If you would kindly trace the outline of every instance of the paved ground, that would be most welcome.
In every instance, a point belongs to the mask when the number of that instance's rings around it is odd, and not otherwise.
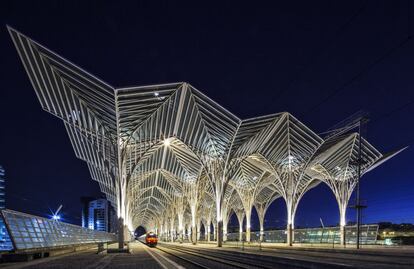
[[[143,268],[147,269],[156,269],[163,268],[157,260],[160,260],[160,262],[166,264],[166,262],[154,255],[148,247],[140,243],[133,243],[130,245],[131,251],[130,255],[126,253],[120,254],[104,254],[106,253],[96,254],[96,249],[95,249],[59,256],[35,260],[30,262],[25,262],[10,264],[1,264],[0,268],[5,269],[84,269],[139,269]]]
[[[96,249],[26,262],[10,264],[0,264],[0,269],[111,269],[119,269],[160,268],[164,269],[221,268],[256,268],[260,264],[261,268],[294,268],[298,266],[306,268],[370,268],[374,269],[391,268],[414,268],[414,248],[368,248],[360,250],[350,249],[303,247],[288,247],[281,245],[263,245],[261,251],[257,245],[245,245],[244,251],[238,244],[227,244],[222,248],[218,248],[213,244],[199,244],[195,246],[189,243],[179,244],[161,243],[158,248],[150,248],[138,242],[130,244],[131,254],[96,254]]]
[[[343,249],[335,248],[297,247],[287,247],[284,245],[271,245],[263,244],[261,249],[256,245],[245,245],[243,250],[242,245],[232,244],[226,244],[218,251],[222,254],[226,252],[232,255],[235,253],[242,253],[246,256],[250,256],[253,259],[262,259],[272,261],[276,264],[279,262],[287,262],[287,264],[300,266],[311,267],[311,264],[315,264],[317,269],[325,264],[329,267],[369,268],[377,269],[388,268],[405,268],[410,269],[414,268],[414,247],[394,247],[390,248],[380,247],[373,247],[357,250],[354,248]],[[174,243],[168,243],[165,245],[180,246],[183,248],[190,248],[206,253],[210,252],[212,253],[217,252],[217,247],[212,244],[199,244],[195,246],[189,243],[180,244]]]
[[[356,245],[353,244],[347,245],[344,247],[337,244],[334,245],[330,244],[301,244],[295,243],[293,248],[304,249],[322,249],[320,248],[327,249],[337,250],[344,251],[342,250],[349,251],[356,249]],[[414,246],[398,246],[376,245],[361,245],[359,251],[380,250],[384,250],[388,252],[402,252],[400,251],[414,253]],[[287,248],[286,243],[266,243],[261,244],[262,247],[277,248]],[[241,247],[242,244],[237,241],[229,241],[224,243],[225,246],[236,246]],[[244,246],[249,247],[255,248],[259,248],[260,243],[253,242],[248,244],[244,242]],[[216,245],[216,242],[202,242],[203,245]]]

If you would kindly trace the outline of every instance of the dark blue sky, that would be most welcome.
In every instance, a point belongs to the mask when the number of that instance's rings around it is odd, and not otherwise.
[[[64,214],[69,221],[80,223],[80,208],[79,197],[83,195],[99,195],[98,185],[91,180],[85,163],[76,159],[62,123],[41,109],[25,72],[6,30],[8,24],[114,86],[123,86],[182,81],[187,81],[240,117],[245,118],[283,111],[289,111],[319,134],[360,109],[370,111],[371,121],[368,125],[368,140],[382,152],[414,143],[414,76],[413,5],[406,1],[286,1],[266,6],[259,3],[243,5],[238,2],[203,5],[167,3],[151,4],[138,1],[120,4],[107,1],[80,1],[41,1],[1,1],[0,8],[0,162],[7,170],[7,207],[39,215],[48,214],[48,207],[57,208],[62,202]],[[371,223],[381,221],[414,222],[413,146],[394,159],[364,176],[361,187],[363,199],[367,200],[368,207],[363,213],[364,221]],[[305,195],[300,203],[296,219],[296,225],[317,226],[321,217],[326,225],[338,223],[338,211],[334,197],[326,186],[321,185]],[[283,201],[278,200],[267,213],[267,224],[273,226],[285,225],[285,210]],[[355,212],[350,209],[347,220],[354,220]]]

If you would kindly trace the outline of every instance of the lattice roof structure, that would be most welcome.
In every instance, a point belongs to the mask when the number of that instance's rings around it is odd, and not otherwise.
[[[189,84],[184,82],[140,87],[116,88],[104,82],[15,30],[9,27],[10,34],[43,109],[62,120],[66,129],[77,157],[87,163],[92,178],[98,182],[102,191],[117,209],[118,215],[132,229],[140,225],[147,227],[170,224],[182,231],[186,214],[192,215],[192,225],[203,220],[205,212],[211,212],[208,217],[219,221],[243,207],[249,215],[254,206],[263,218],[270,203],[281,196],[286,201],[288,213],[288,223],[293,225],[296,208],[304,193],[321,182],[326,182],[340,199],[349,199],[349,193],[345,194],[339,182],[347,182],[348,192],[352,191],[355,178],[349,161],[355,158],[355,133],[345,137],[331,138],[326,141],[290,114],[286,112],[243,120],[230,112]],[[383,156],[364,139],[365,151],[370,160],[363,169],[366,170]],[[346,172],[340,175],[336,167],[341,167]]]

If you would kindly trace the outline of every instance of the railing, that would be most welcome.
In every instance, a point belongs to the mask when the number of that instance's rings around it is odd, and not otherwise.
[[[310,243],[315,244],[319,243],[332,244],[340,244],[340,227],[326,227],[324,228],[318,228],[296,229],[294,231],[294,243]],[[372,225],[361,225],[360,234],[360,244],[376,244],[378,232],[378,227],[377,223]],[[264,232],[263,242],[285,243],[287,238],[286,230],[269,230]],[[345,239],[347,244],[356,244],[356,226],[346,226],[345,230],[346,234]],[[227,241],[239,241],[239,232],[235,233],[227,233]],[[259,241],[260,236],[259,232],[255,232],[251,231],[251,241]]]
[[[83,228],[83,227],[45,218],[40,217],[6,209],[2,209],[1,212],[1,217],[3,220],[10,238],[12,250],[17,251],[23,251],[35,249],[54,248],[66,247],[96,243],[94,244],[115,242],[117,239],[115,234]]]

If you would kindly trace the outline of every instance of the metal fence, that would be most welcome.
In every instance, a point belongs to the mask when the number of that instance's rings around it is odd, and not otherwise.
[[[51,248],[71,246],[92,243],[102,243],[115,242],[117,239],[115,234],[83,228],[83,227],[40,217],[6,209],[0,211],[12,243],[11,248],[16,251],[44,248]]]
[[[318,228],[296,229],[294,231],[294,243],[315,243],[336,244],[340,243],[340,227],[326,227],[324,228]],[[360,244],[376,244],[378,232],[378,227],[377,223],[372,225],[361,225],[360,236]],[[263,242],[284,243],[286,242],[287,235],[286,230],[269,230],[264,232]],[[355,244],[356,242],[357,226],[348,226],[345,228],[346,234],[345,238],[347,244]],[[239,241],[239,233],[227,233],[227,241]],[[259,241],[260,236],[259,232],[251,232],[251,241]]]

